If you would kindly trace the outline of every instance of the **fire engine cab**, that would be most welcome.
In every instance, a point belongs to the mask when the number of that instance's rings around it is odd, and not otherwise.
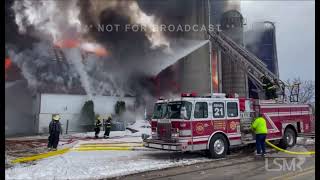
[[[278,140],[283,148],[294,146],[296,142],[296,137],[302,133],[307,133],[311,130],[310,126],[312,115],[311,106],[307,104],[292,104],[278,103],[273,100],[257,100],[245,98],[227,98],[225,94],[221,93],[216,93],[206,96],[198,96],[194,93],[183,93],[180,97],[172,99],[160,99],[155,103],[153,115],[151,120],[152,136],[148,139],[144,140],[144,147],[152,148],[175,151],[194,151],[205,150],[213,158],[220,158],[225,157],[230,148],[255,143],[255,136],[250,130],[250,126],[255,117],[261,115],[266,119],[268,131],[267,140]]]

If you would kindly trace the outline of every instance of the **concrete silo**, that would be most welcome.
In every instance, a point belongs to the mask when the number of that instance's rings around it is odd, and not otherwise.
[[[215,93],[219,92],[228,93],[237,93],[241,96],[247,96],[247,77],[244,71],[227,56],[221,53],[218,47],[213,44],[210,53],[209,43],[199,48],[180,60],[173,66],[161,73],[158,78],[158,82],[161,82],[158,88],[161,96],[161,92],[168,88],[162,86],[170,86],[171,90],[165,90],[170,92],[196,92],[200,94],[204,94],[209,93],[211,90]],[[167,1],[161,5],[170,7],[172,8],[161,8],[166,10],[165,14],[161,14],[160,10],[158,14],[166,24],[177,24],[206,25],[210,24],[221,25],[220,28],[231,38],[239,44],[243,45],[243,18],[240,12],[240,1],[201,0],[185,0],[183,4],[183,8],[179,8],[176,6],[177,2],[181,3],[181,1]],[[203,31],[193,31],[179,34],[172,33],[168,33],[168,36],[176,35],[172,38],[181,38],[189,40],[208,40],[208,35]],[[173,80],[177,83],[178,87],[171,85],[167,85]],[[210,60],[210,54],[211,56],[211,63]]]
[[[269,21],[263,21],[265,22],[260,22],[254,23],[251,30],[245,33],[245,41],[246,47],[248,50],[254,54],[266,64],[269,70],[278,76],[279,76],[278,61],[277,55],[276,38],[276,31],[274,23]]]
[[[212,92],[237,93],[241,96],[247,96],[248,92],[247,77],[244,71],[228,57],[221,53],[219,49],[213,44],[210,54],[209,52],[209,44],[187,56],[180,64],[181,84],[181,92],[189,92],[194,91],[201,94],[210,92],[211,90],[210,83],[212,83]],[[190,5],[193,7],[189,14],[193,15],[188,17],[185,22],[188,24],[204,24],[206,25],[211,24],[220,25],[221,29],[231,38],[239,44],[243,45],[243,18],[240,12],[240,0],[231,1],[209,0],[203,0],[199,1],[190,1]],[[204,33],[194,32],[191,37],[195,39],[206,39],[209,37]],[[211,63],[210,60],[210,56],[211,54]]]
[[[246,48],[251,52],[254,54],[266,64],[268,69],[279,77],[278,59],[277,56],[276,37],[275,26],[273,22],[267,21],[263,21],[265,22],[258,22],[253,24],[252,29],[246,32],[245,33],[245,40]],[[249,96],[253,98],[258,98],[258,93],[254,90],[257,89],[251,81],[249,79]]]
[[[237,93],[241,97],[248,97],[248,85],[246,72],[243,70],[237,62],[226,55],[222,53],[221,56],[222,81],[222,92],[227,93],[232,93],[230,94]],[[238,10],[233,9],[228,11],[224,12],[221,18],[221,28],[225,34],[238,44],[243,46],[243,18],[241,14]]]
[[[248,86],[246,73],[242,70],[238,64],[220,51],[218,46],[217,48],[213,43],[212,56],[212,64],[217,64],[217,66],[212,68],[213,75],[212,79],[217,79],[218,83],[217,84],[218,88],[214,88],[216,93],[217,90],[224,93],[238,93],[240,97],[248,97]],[[229,37],[237,43],[243,46],[243,18],[240,12],[240,0],[230,1],[210,0],[210,20],[211,24],[220,25],[220,29]],[[216,71],[217,73],[216,78],[215,75]]]

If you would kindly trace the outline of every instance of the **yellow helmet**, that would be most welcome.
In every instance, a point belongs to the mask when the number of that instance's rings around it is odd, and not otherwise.
[[[60,115],[58,114],[54,114],[53,116],[52,114],[52,119],[57,121],[60,120]]]
[[[102,117],[99,115],[97,115],[96,118],[98,120],[102,120]]]

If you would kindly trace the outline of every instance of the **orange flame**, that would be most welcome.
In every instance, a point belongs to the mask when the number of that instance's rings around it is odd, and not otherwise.
[[[103,57],[108,56],[108,52],[105,48],[101,47],[97,47],[93,49],[82,49],[85,51],[89,53],[93,53],[98,56],[101,57]]]
[[[7,70],[11,67],[12,63],[10,58],[5,58],[5,79],[7,79]]]
[[[108,56],[109,54],[107,50],[103,47],[98,44],[90,43],[83,43],[81,47],[82,50],[89,53],[93,53],[98,56],[103,57]]]
[[[212,84],[214,92],[218,92],[219,90],[218,74],[217,65],[217,54],[215,50],[213,48],[212,51],[212,60],[211,58],[212,68],[211,66],[212,70]]]
[[[78,40],[72,39],[66,39],[58,41],[55,43],[56,48],[57,47],[62,48],[74,48],[79,47],[80,43]]]
[[[97,49],[96,48],[94,52],[97,56],[104,57],[105,57],[109,55],[108,51],[104,48],[98,48]]]
[[[5,58],[5,68],[6,70],[9,69],[12,64],[11,59],[9,58]]]
[[[107,50],[102,46],[98,44],[94,43],[85,42],[83,43],[78,40],[74,39],[66,39],[58,41],[54,44],[54,45],[59,48],[76,48],[80,47],[81,49],[82,50],[89,53],[93,53],[98,56],[103,57],[108,56],[109,54]]]

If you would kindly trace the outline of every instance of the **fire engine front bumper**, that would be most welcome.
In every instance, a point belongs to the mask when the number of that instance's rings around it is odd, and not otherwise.
[[[161,140],[147,139],[143,141],[144,147],[157,149],[173,151],[185,151],[186,149],[186,148],[183,144],[179,143],[174,143],[166,142]]]

